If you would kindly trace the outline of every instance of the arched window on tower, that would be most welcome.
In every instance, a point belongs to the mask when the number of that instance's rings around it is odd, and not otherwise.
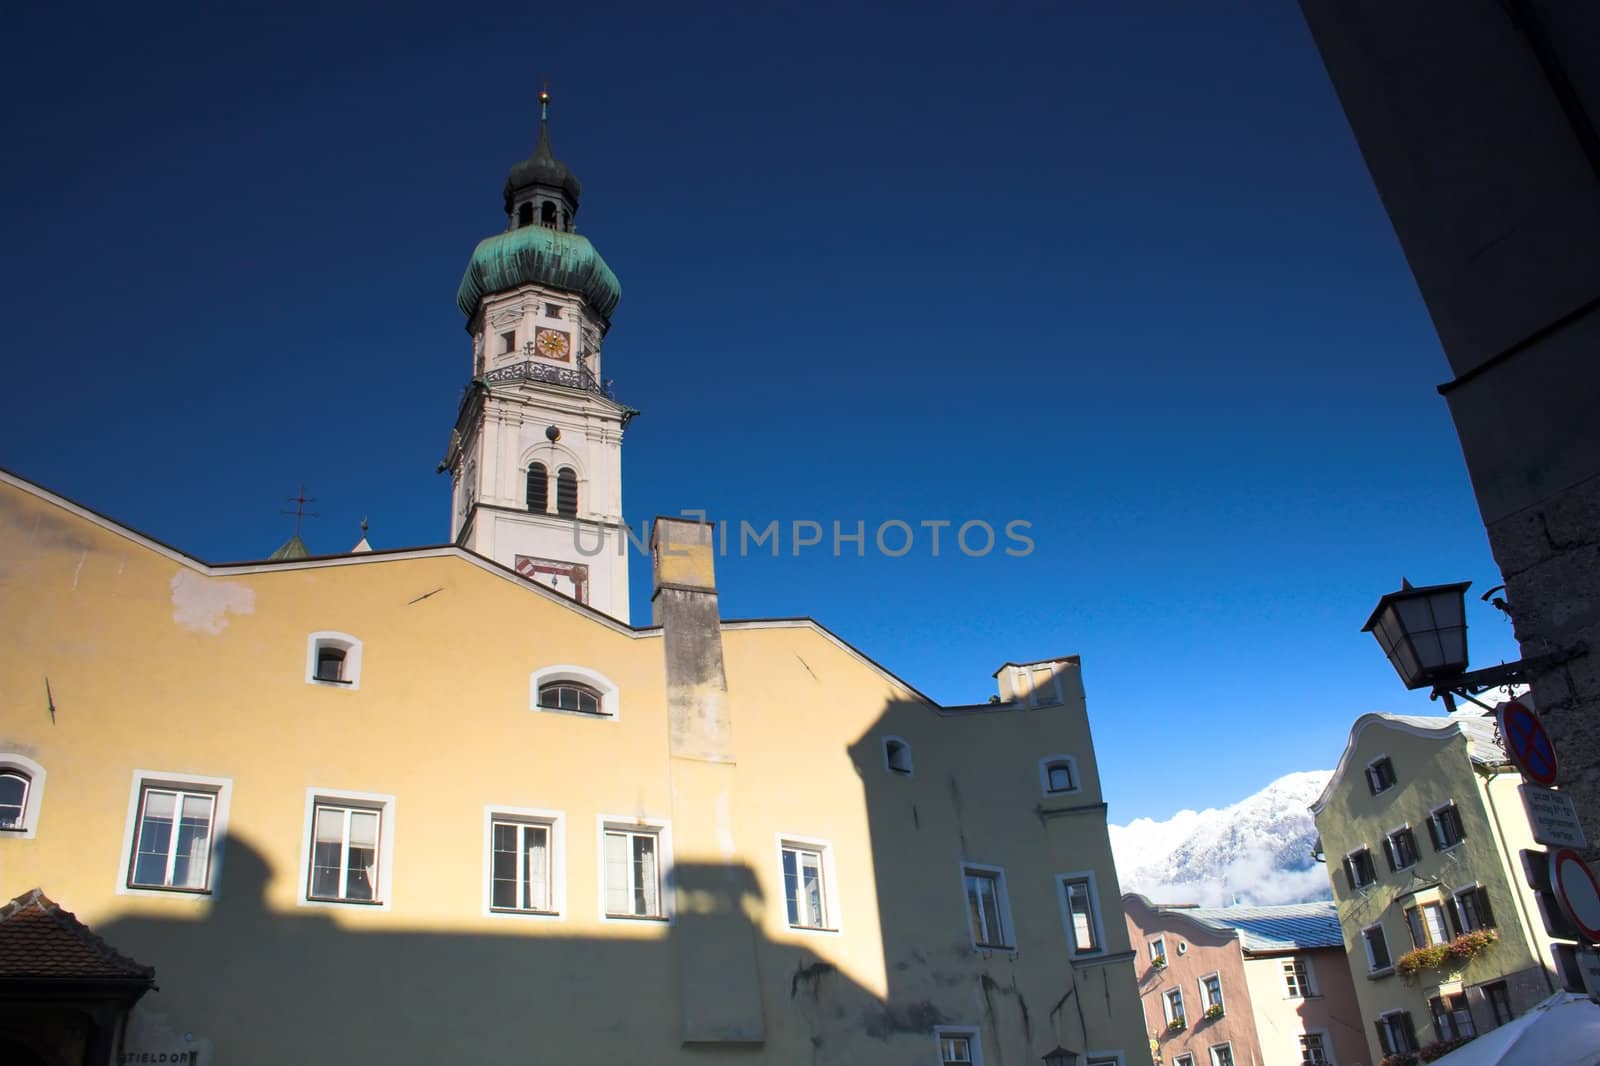
[[[526,482],[526,506],[528,511],[538,513],[546,513],[548,509],[548,477],[546,465],[534,461],[528,468]]]
[[[541,224],[552,229],[557,226],[557,209],[555,203],[546,200],[541,207]]]
[[[532,225],[534,220],[534,211],[532,202],[525,202],[519,207],[517,218],[518,226],[521,227]]]
[[[556,492],[557,512],[564,516],[576,516],[578,512],[578,484],[575,470],[565,467],[558,471]]]
[[[570,217],[569,213],[565,210],[561,211],[562,225],[562,229],[565,231],[571,231]]]

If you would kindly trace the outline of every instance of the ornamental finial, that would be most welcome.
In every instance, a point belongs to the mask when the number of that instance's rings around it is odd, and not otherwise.
[[[541,122],[548,122],[548,113],[551,95],[548,89],[548,82],[544,81],[538,96],[541,107]]]

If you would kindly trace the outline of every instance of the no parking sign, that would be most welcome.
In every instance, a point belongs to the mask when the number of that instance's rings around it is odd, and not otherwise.
[[[1556,782],[1558,767],[1555,749],[1541,722],[1532,710],[1516,700],[1500,705],[1496,712],[1497,722],[1502,740],[1508,755],[1527,779],[1545,787],[1552,787]]]

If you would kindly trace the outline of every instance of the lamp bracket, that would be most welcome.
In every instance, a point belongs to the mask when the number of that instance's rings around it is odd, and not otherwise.
[[[1453,706],[1451,696],[1459,696],[1489,711],[1494,709],[1473,697],[1489,690],[1516,684],[1531,684],[1533,678],[1560,664],[1588,653],[1587,644],[1580,642],[1563,651],[1543,654],[1464,673],[1436,682],[1433,686],[1430,698],[1443,698]]]

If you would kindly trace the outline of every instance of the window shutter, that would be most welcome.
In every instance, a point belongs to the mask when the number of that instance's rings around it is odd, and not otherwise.
[[[1387,1019],[1380,1019],[1374,1023],[1381,1050],[1386,1055],[1392,1054],[1394,1050],[1391,1044]]]
[[[1404,916],[1414,947],[1418,948],[1427,946],[1426,933],[1422,926],[1416,907],[1409,907],[1404,910]]]
[[[1457,898],[1453,896],[1448,896],[1445,901],[1445,908],[1453,936],[1461,936],[1464,927]]]
[[[1410,1011],[1401,1012],[1401,1018],[1406,1040],[1405,1050],[1409,1051],[1418,1049],[1415,1027]]]
[[[1389,869],[1393,872],[1398,869],[1392,838],[1385,837],[1383,844],[1386,859]]]
[[[1427,819],[1427,825],[1432,846],[1435,851],[1439,851],[1443,848],[1441,827],[1438,818],[1431,814]]]
[[[1358,888],[1355,876],[1352,859],[1347,855],[1342,864],[1349,889],[1353,892]]]
[[[1475,891],[1475,901],[1477,905],[1479,920],[1485,928],[1496,926],[1486,889],[1480,886]]]
[[[1373,767],[1369,766],[1365,771],[1366,780],[1371,793],[1376,794],[1378,791]]]

